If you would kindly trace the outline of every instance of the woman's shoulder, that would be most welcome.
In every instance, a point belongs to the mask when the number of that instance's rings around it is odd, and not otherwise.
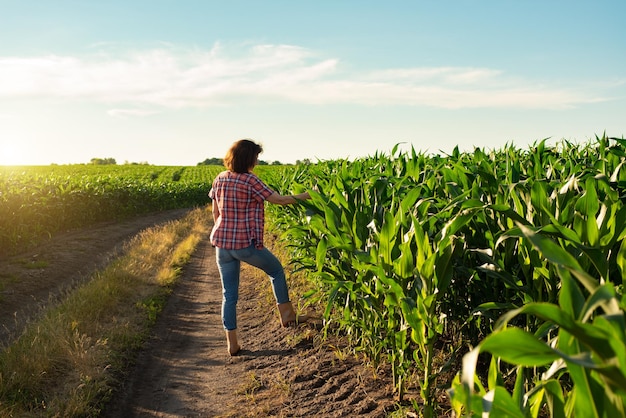
[[[237,178],[244,178],[241,176],[245,176],[248,174],[246,173],[239,173],[228,170],[225,170],[217,174],[216,178],[232,178],[230,179]]]
[[[260,178],[253,173],[239,173],[227,170],[220,172],[216,177],[216,179],[224,179],[235,180],[241,182],[256,182],[261,181]]]
[[[235,176],[240,179],[246,181],[255,181],[260,180],[256,174],[252,172],[240,173],[230,172],[232,176]]]

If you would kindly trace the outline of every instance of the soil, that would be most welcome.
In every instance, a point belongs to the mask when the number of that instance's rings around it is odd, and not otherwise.
[[[205,239],[193,255],[135,364],[129,366],[128,378],[100,416],[106,417],[344,417],[348,416],[385,417],[395,409],[389,369],[375,369],[346,353],[340,340],[321,340],[319,321],[311,321],[294,328],[283,328],[280,324],[267,279],[251,267],[243,267],[238,310],[239,335],[242,351],[235,357],[228,356],[220,315],[221,287],[213,248]],[[184,216],[187,210],[174,210],[116,223],[110,223],[60,234],[32,251],[12,257],[0,258],[0,345],[6,345],[41,308],[56,300],[119,254],[125,241],[145,228]]]

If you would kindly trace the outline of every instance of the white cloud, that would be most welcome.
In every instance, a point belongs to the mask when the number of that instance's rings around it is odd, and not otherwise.
[[[0,97],[9,98],[19,97],[93,101],[116,107],[108,113],[114,116],[143,116],[155,111],[145,107],[168,108],[225,105],[241,102],[274,101],[287,101],[310,104],[341,104],[426,106],[444,108],[510,107],[537,108],[565,108],[592,101],[603,100],[571,88],[552,88],[509,77],[495,69],[450,67],[390,69],[352,74],[343,72],[336,58],[320,58],[307,49],[289,45],[258,45],[243,49],[215,45],[210,49],[185,49],[167,44],[157,48],[114,55],[110,48],[86,57],[52,55],[36,57],[0,57]]]
[[[124,119],[130,117],[143,117],[148,116],[159,113],[161,112],[155,110],[135,109],[112,109],[107,111],[107,115],[108,114],[113,117],[120,118]]]
[[[418,82],[420,83],[471,84],[485,81],[489,82],[494,80],[502,74],[502,71],[480,68],[433,67],[425,68],[392,69],[379,71],[372,73],[368,78],[372,80],[386,80],[389,82],[396,82],[401,81],[414,83]]]

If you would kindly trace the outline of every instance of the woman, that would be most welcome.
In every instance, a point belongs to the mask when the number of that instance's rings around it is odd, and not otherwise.
[[[281,205],[292,204],[311,197],[308,192],[295,195],[281,195],[271,189],[251,172],[258,163],[258,155],[263,151],[261,146],[246,138],[234,143],[228,151],[224,159],[224,164],[227,170],[220,173],[214,180],[209,196],[212,200],[214,223],[210,238],[212,245],[216,247],[216,259],[221,278],[223,294],[222,309],[222,318],[227,340],[228,351],[231,356],[237,354],[240,349],[237,339],[237,322],[236,313],[241,261],[262,269],[270,277],[282,324],[286,327],[297,322],[298,318],[290,301],[283,267],[279,260],[267,249],[263,246],[264,220],[264,201]]]

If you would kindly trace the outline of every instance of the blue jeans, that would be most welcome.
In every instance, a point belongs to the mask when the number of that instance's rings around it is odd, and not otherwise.
[[[235,250],[230,250],[216,247],[216,255],[217,263],[221,278],[223,294],[222,307],[222,319],[225,330],[235,330],[237,326],[236,306],[238,301],[238,296],[241,261],[245,262],[264,271],[270,277],[274,295],[277,303],[285,303],[290,301],[288,291],[283,265],[267,248],[257,249],[253,244],[249,247]]]

